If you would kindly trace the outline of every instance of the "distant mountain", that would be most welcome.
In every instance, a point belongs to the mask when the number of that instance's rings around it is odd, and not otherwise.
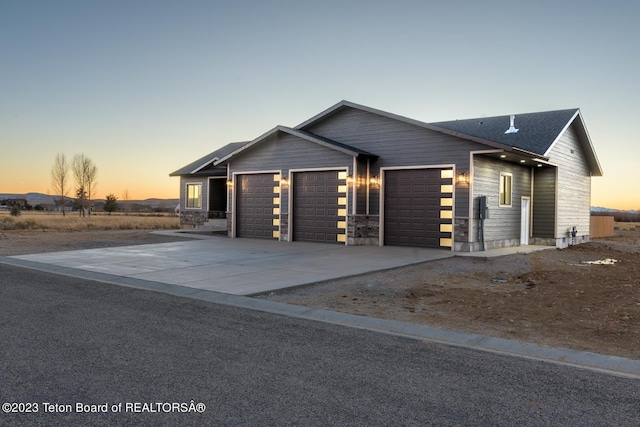
[[[631,209],[633,210],[624,210],[614,209],[602,207],[591,207],[591,212],[596,213],[622,213],[639,214],[640,212],[639,210]]]
[[[61,197],[54,195],[49,195],[42,193],[30,192],[25,194],[5,193],[0,194],[0,200],[5,199],[27,199],[27,201],[30,205],[35,206],[39,204],[50,204]],[[138,200],[128,200],[126,201],[118,199],[118,203],[126,203],[150,207],[153,208],[174,208],[179,203],[179,199],[170,199],[148,198],[150,199]],[[104,202],[106,199],[94,199],[94,202]],[[73,200],[74,198],[67,196],[66,199]]]

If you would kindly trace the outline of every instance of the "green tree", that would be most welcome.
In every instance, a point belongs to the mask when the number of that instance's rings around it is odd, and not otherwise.
[[[110,194],[106,196],[106,202],[105,200],[104,210],[110,215],[114,212],[118,210],[117,198],[114,194]]]
[[[87,198],[86,191],[84,191],[84,186],[83,188],[82,186],[77,189],[76,194],[76,198],[74,202],[74,208],[79,210],[79,216],[84,216],[84,211],[86,207],[86,202]]]
[[[21,215],[21,210],[19,205],[18,204],[14,204],[11,209],[10,214],[12,216],[16,217]]]

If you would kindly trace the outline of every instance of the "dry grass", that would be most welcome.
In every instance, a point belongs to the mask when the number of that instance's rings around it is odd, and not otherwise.
[[[179,228],[179,220],[176,216],[162,215],[130,215],[114,214],[110,216],[105,214],[88,216],[83,218],[76,213],[68,213],[64,216],[60,213],[32,212],[23,212],[19,217],[13,217],[7,212],[0,212],[0,230],[42,230],[65,231],[108,230],[144,230],[175,229]]]
[[[640,223],[636,222],[615,222],[614,228],[616,229],[623,230],[640,230]]]

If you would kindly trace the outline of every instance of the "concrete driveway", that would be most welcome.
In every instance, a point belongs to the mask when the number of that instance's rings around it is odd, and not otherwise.
[[[453,256],[453,252],[445,250],[402,247],[354,246],[300,242],[292,243],[253,239],[233,239],[212,236],[205,239],[169,243],[84,250],[16,256],[10,258],[54,266],[81,270],[96,273],[96,277],[105,274],[238,295],[253,295],[284,288],[307,284]]]

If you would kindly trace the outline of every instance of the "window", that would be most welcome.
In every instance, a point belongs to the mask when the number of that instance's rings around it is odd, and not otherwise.
[[[201,194],[202,194],[201,190],[202,184],[187,184],[186,189],[187,196],[186,203],[186,208],[201,208],[202,204],[202,198]]]
[[[503,206],[510,207],[512,204],[512,174],[508,173],[500,173],[499,203],[499,206]]]

